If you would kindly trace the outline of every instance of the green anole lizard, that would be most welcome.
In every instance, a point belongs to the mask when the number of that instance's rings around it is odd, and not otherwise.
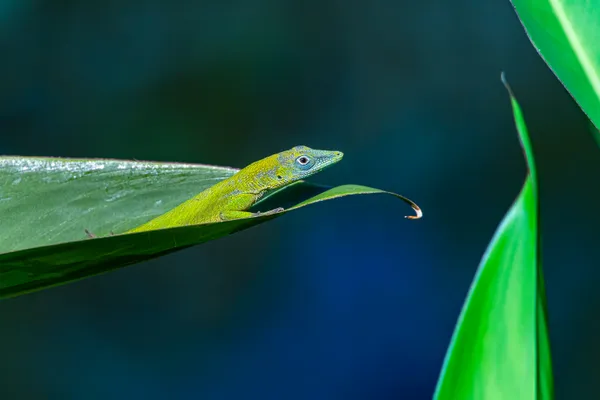
[[[242,169],[234,175],[210,187],[166,213],[159,216],[140,226],[125,232],[130,233],[180,226],[216,222],[249,217],[257,215],[267,215],[283,211],[279,208],[260,213],[254,213],[246,211],[261,199],[293,183],[310,176],[340,161],[343,156],[343,152],[311,149],[305,146],[297,146],[291,149],[270,156],[255,162]]]
[[[269,211],[254,213],[247,211],[261,199],[274,193],[298,181],[308,177],[340,161],[343,156],[343,152],[311,149],[305,146],[297,146],[291,149],[270,156],[249,165],[230,177],[205,190],[166,213],[159,216],[140,226],[130,230],[124,233],[133,233],[179,226],[190,225],[244,218],[260,215],[268,215],[283,211],[283,208],[277,208]],[[411,202],[418,216],[406,217],[412,219],[420,218],[422,214],[417,205]],[[96,237],[91,233],[86,230],[89,237]]]

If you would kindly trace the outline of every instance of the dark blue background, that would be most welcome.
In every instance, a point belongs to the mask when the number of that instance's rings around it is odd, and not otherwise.
[[[425,219],[411,222],[401,217],[410,211],[402,202],[383,196],[362,196],[323,203],[238,234],[144,264],[0,303],[0,399],[430,399],[451,333],[478,262],[499,222],[519,191],[527,172],[513,123],[509,99],[498,77],[504,69],[524,110],[539,165],[544,254],[557,398],[597,398],[600,394],[598,290],[600,248],[598,244],[600,153],[585,117],[533,49],[509,2],[277,0],[181,1],[3,0],[0,4],[0,154],[127,158],[206,163],[242,167],[250,162],[298,144],[344,151],[345,160],[312,180],[329,184],[359,183],[399,192],[415,200],[424,209]]]

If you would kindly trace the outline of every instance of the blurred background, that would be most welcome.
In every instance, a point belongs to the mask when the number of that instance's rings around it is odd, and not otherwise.
[[[4,0],[0,4],[0,154],[122,158],[205,163],[238,167],[298,144],[344,151],[344,161],[311,180],[327,184],[361,183],[398,192],[418,202],[426,216],[418,222],[402,219],[411,209],[387,196],[359,196],[320,204],[232,236],[149,262],[61,287],[0,302],[0,399],[430,399],[452,331],[477,265],[500,220],[518,194],[526,173],[507,94],[498,77],[504,69],[525,114],[539,165],[544,253],[557,398],[599,398],[600,323],[597,319],[600,247],[597,243],[600,155],[586,118],[531,46],[508,0],[494,2],[283,0],[174,1]]]

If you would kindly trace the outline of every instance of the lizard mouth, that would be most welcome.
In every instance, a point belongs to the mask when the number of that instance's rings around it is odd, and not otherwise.
[[[336,151],[337,152],[333,152],[333,154],[325,156],[319,157],[318,162],[318,169],[319,171],[325,169],[338,162],[342,159],[344,155],[342,152]]]

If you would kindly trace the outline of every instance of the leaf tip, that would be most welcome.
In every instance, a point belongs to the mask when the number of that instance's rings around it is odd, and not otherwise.
[[[511,98],[513,98],[515,97],[511,88],[508,82],[506,77],[506,73],[503,71],[501,71],[501,73],[500,78],[502,83],[505,87],[509,94]]]
[[[416,214],[417,215],[405,216],[406,219],[410,219],[413,220],[422,218],[423,214],[421,209],[416,204],[412,203],[411,206],[415,212]]]

